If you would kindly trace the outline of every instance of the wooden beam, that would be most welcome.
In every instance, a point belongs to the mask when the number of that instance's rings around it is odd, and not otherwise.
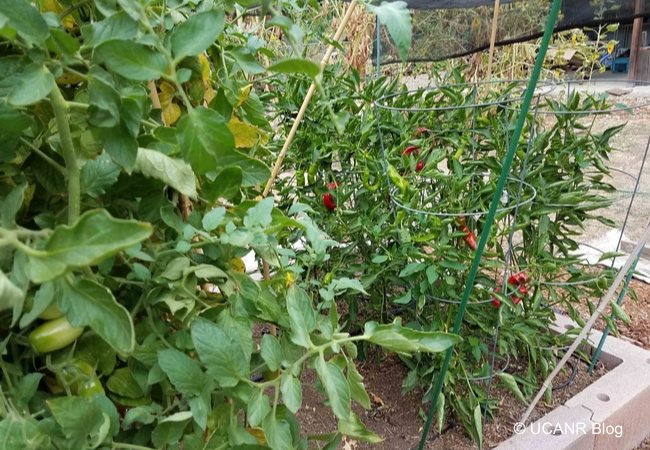
[[[630,57],[628,69],[628,80],[632,81],[636,79],[638,56],[641,39],[643,24],[643,17],[639,17],[634,20],[632,34],[630,50]],[[635,7],[635,15],[643,14],[644,8],[645,0],[636,0]]]
[[[500,5],[500,0],[495,0],[493,18],[491,32],[489,55],[488,65],[486,81],[490,82],[492,74],[492,69],[494,53],[496,37],[498,25],[498,21]]]

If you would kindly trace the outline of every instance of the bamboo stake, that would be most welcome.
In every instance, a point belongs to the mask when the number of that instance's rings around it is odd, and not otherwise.
[[[492,24],[491,35],[488,65],[486,81],[491,80],[493,59],[495,46],[496,36],[498,24],[498,20],[500,4],[500,0],[495,0],[493,19]]]
[[[313,82],[308,91],[283,147],[276,161],[270,178],[267,183],[262,195],[265,198],[269,193],[280,170],[283,161],[295,135],[313,95],[316,89],[316,83]],[[333,37],[332,41],[338,41],[343,33],[348,22],[357,5],[357,1],[353,0],[350,4],[347,11]],[[321,62],[321,72],[326,66],[332,54],[335,49],[334,45],[330,44]]]
[[[266,185],[262,195],[263,198],[267,197],[270,192],[280,170],[283,161],[295,135],[313,95],[316,89],[316,83],[313,81],[304,99],[298,114],[293,124],[289,134],[274,165],[271,176]],[[347,11],[333,37],[332,41],[338,41],[342,35],[349,20],[357,5],[357,1],[353,0],[350,4]],[[321,61],[321,72],[324,70],[335,48],[331,43],[327,49]],[[266,260],[262,259],[264,280],[270,280],[270,271],[269,266]],[[277,327],[271,323],[270,330],[272,335],[277,336]]]
[[[604,298],[600,302],[597,309],[591,316],[571,346],[552,372],[545,381],[537,395],[528,408],[520,420],[520,422],[525,424],[528,418],[546,390],[550,387],[553,380],[560,371],[589,332],[598,318],[599,318],[614,295],[618,287],[625,276],[642,250],[646,242],[650,236],[650,222],[643,235],[628,258],[626,262],[619,271],[615,279]]]
[[[159,98],[159,97],[155,83],[155,81],[150,81],[147,85],[148,90],[149,88],[150,94],[150,98],[155,109],[161,109],[161,104]]]

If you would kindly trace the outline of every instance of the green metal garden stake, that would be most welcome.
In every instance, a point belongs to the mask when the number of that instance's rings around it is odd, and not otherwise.
[[[454,335],[459,332],[462,321],[478,270],[481,258],[485,248],[501,197],[525,122],[539,77],[561,4],[563,0],[553,0],[544,35],[542,39],[533,71],[522,103],[520,115],[507,153],[504,160],[502,169],[479,242],[469,275],[467,283],[455,322],[453,330]],[[436,378],[434,394],[419,446],[419,450],[424,450],[428,434],[451,358],[454,347],[450,347],[447,351],[440,373]]]

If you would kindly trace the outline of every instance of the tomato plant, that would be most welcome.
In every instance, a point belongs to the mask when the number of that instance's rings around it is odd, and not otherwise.
[[[268,72],[257,58],[278,59],[255,34],[241,31],[233,15],[235,3],[117,0],[28,2],[9,0],[0,3],[0,116],[2,179],[0,186],[0,304],[1,324],[0,439],[7,449],[268,448],[278,450],[308,447],[308,439],[301,436],[295,414],[302,405],[301,375],[308,368],[314,369],[338,423],[336,433],[316,438],[337,444],[344,435],[368,442],[380,441],[351,410],[352,400],[369,408],[368,396],[354,362],[360,345],[372,343],[401,354],[440,352],[461,340],[456,335],[405,328],[400,320],[380,324],[371,320],[353,334],[346,331],[336,309],[335,297],[365,290],[357,280],[330,275],[323,295],[314,296],[302,267],[321,268],[336,241],[328,238],[302,207],[288,213],[276,208],[274,198],[260,199],[259,188],[270,176],[268,103],[255,77]],[[302,32],[289,17],[268,3],[269,25],[282,29],[291,47],[300,48]],[[408,14],[404,6],[368,6],[369,10],[402,23],[395,39],[400,47],[409,46]],[[319,75],[317,65],[296,55],[270,66],[271,73]],[[263,283],[248,274],[242,258],[250,253],[269,264],[271,279]],[[253,333],[255,323],[271,324],[280,334],[259,336]]]

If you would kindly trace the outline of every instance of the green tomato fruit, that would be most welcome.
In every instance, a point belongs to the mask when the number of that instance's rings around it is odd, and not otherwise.
[[[105,395],[105,392],[99,379],[96,375],[93,367],[89,364],[83,361],[76,361],[56,374],[57,381],[62,387],[66,384],[68,385],[72,394],[78,395],[82,397],[92,397],[95,393]]]
[[[52,320],[57,319],[63,316],[64,314],[58,307],[56,301],[48,306],[38,317],[43,320]]]
[[[76,340],[83,332],[84,327],[72,327],[65,316],[60,317],[60,318],[46,322],[32,331],[29,336],[29,341],[36,352],[40,354],[49,353],[66,347]]]

